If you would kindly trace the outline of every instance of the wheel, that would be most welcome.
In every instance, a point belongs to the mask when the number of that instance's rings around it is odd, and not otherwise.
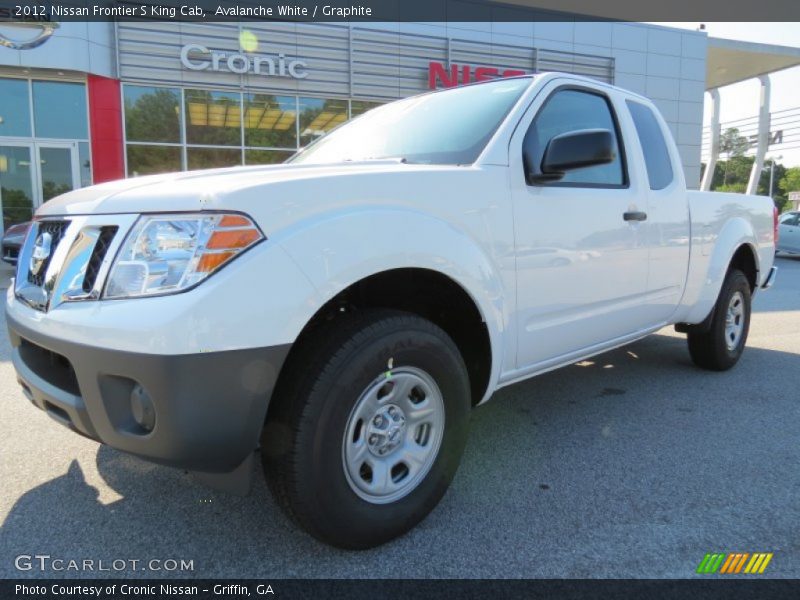
[[[465,445],[471,404],[468,374],[459,351],[447,334],[434,324],[412,314],[383,310],[366,310],[325,325],[300,347],[278,385],[262,438],[263,464],[269,485],[282,508],[307,531],[324,542],[347,549],[362,549],[380,545],[410,530],[439,503],[455,473]]]
[[[688,337],[689,352],[693,361],[699,367],[711,370],[724,371],[734,366],[743,352],[749,330],[751,311],[751,289],[746,277],[739,269],[730,269],[727,274],[714,309],[714,316],[707,332],[689,332]]]

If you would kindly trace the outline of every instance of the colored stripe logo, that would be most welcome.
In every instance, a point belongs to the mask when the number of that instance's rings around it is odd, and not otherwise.
[[[695,571],[699,574],[762,574],[765,570],[773,557],[773,553],[707,553]]]

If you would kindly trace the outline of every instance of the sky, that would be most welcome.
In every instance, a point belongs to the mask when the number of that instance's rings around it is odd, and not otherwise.
[[[796,47],[800,47],[800,23],[746,23],[706,22],[705,26],[709,36],[714,37]],[[723,124],[727,121],[748,117],[755,117],[758,113],[759,91],[760,86],[757,80],[751,80],[720,88],[720,119]],[[800,107],[800,67],[795,67],[771,74],[771,112]],[[788,166],[800,166],[800,149],[785,151],[777,150],[767,154],[767,158],[774,156],[776,161]],[[657,23],[666,26],[695,30],[700,23],[671,23]],[[710,123],[710,102],[706,93],[705,104],[704,126]]]

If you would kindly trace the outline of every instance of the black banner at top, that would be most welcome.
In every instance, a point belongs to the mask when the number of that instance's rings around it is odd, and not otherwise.
[[[239,21],[253,19],[316,22],[474,22],[583,21],[609,20],[622,21],[677,21],[690,22],[713,21],[800,21],[800,1],[796,0],[643,0],[509,0],[502,2],[487,0],[0,0],[0,21],[34,22],[49,21],[133,21],[140,20],[177,21]]]

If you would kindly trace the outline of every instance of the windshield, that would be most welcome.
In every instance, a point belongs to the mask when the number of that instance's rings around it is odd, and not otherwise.
[[[530,78],[507,79],[412,97],[374,109],[334,130],[306,148],[287,162],[317,164],[387,158],[401,158],[409,162],[437,164],[471,164],[476,160],[496,130],[530,83]]]

